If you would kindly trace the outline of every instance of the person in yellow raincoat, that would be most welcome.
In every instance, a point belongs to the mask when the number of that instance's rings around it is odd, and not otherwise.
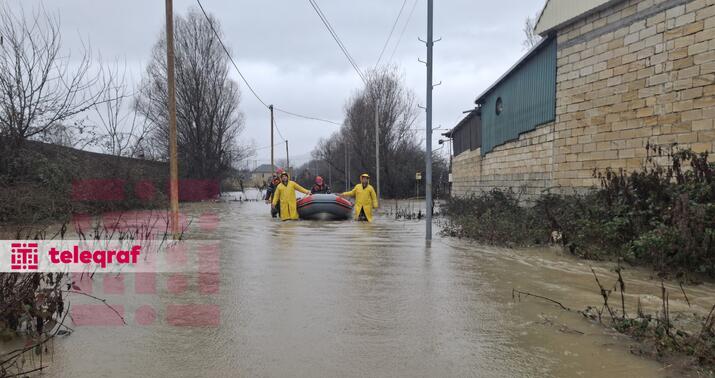
[[[373,187],[369,183],[369,174],[361,174],[360,179],[361,183],[356,185],[352,191],[342,193],[341,196],[346,197],[354,197],[355,199],[354,214],[355,220],[360,220],[363,215],[368,222],[372,222],[372,209],[378,209],[378,202],[376,193]]]
[[[290,180],[287,172],[282,172],[280,176],[281,182],[276,188],[273,195],[272,204],[273,208],[280,202],[280,217],[282,221],[300,219],[297,210],[297,201],[295,191],[298,191],[304,194],[310,194],[310,192],[295,182]]]

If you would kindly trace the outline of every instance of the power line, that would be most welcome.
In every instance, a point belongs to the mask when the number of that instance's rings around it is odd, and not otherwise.
[[[389,43],[390,39],[391,39],[396,27],[403,12],[406,4],[408,0],[403,0],[403,3],[393,24],[389,34],[381,51],[378,59],[376,63],[376,67],[378,66]]]
[[[208,15],[200,0],[196,0],[204,16],[208,22],[212,30],[232,64],[246,85],[254,96],[268,109],[268,106],[255,91],[241,71],[215,28],[212,21]],[[296,117],[313,120],[339,125],[342,124],[316,117],[304,115],[297,113],[288,111],[274,107],[276,110]],[[362,74],[358,69],[359,76],[364,80]],[[319,8],[315,10],[318,11],[320,16],[323,12],[319,12]],[[329,30],[333,30],[331,28],[328,23]],[[339,45],[344,47],[340,41]],[[328,22],[326,18],[324,22]],[[334,37],[338,37],[336,33]],[[343,51],[347,54],[346,50]],[[352,60],[352,57],[348,58]],[[324,16],[320,18],[323,19]]]
[[[312,120],[328,123],[335,125],[342,126],[342,124],[337,122],[332,121],[316,117],[308,116],[303,115],[291,112],[274,106],[274,109],[280,112],[296,117]]]
[[[275,117],[273,121],[274,127],[278,133],[279,136],[284,143],[286,139],[283,136],[279,128],[278,127]]]
[[[415,0],[413,4],[412,8],[409,14],[406,22],[404,25],[400,35],[388,61],[388,62],[392,61],[404,35],[413,15],[419,0]]]
[[[282,145],[284,143],[277,143],[275,144],[271,146],[271,145],[255,148],[252,150],[257,151],[258,151]]]
[[[308,0],[311,5],[331,35],[358,75],[366,85],[367,81],[364,75],[359,68],[345,46],[332,26],[324,14],[315,0]]]
[[[229,51],[221,39],[221,38],[214,26],[212,21],[205,10],[200,0],[196,0],[204,16],[208,22],[211,28],[229,59],[240,76],[253,95],[267,108],[268,108],[267,102],[264,102],[252,87],[235,62]]]
[[[335,30],[318,4],[316,0],[309,0],[310,3],[334,39],[336,41],[350,63],[364,82],[366,81],[364,75],[351,55]]]

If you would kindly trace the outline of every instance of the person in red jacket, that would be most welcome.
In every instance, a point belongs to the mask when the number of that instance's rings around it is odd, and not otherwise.
[[[315,178],[315,184],[312,188],[311,190],[311,194],[329,194],[331,193],[330,188],[327,184],[325,184],[323,179],[320,175]]]

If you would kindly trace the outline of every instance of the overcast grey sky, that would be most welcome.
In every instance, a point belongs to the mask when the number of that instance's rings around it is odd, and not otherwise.
[[[307,0],[201,0],[204,7],[220,21],[226,43],[244,74],[264,101],[289,110],[342,122],[344,102],[362,83],[314,12]],[[434,127],[451,128],[462,116],[462,111],[472,108],[474,99],[516,61],[524,52],[522,45],[524,19],[540,11],[544,0],[435,0],[435,38],[444,38],[435,47],[434,80],[444,82],[434,92]],[[164,0],[1,0],[18,9],[21,3],[26,11],[43,4],[48,11],[60,14],[64,47],[76,51],[81,48],[81,39],[89,40],[94,50],[98,50],[105,61],[126,60],[133,82],[139,82],[149,57],[151,49],[164,25]],[[322,9],[362,70],[374,66],[404,0],[318,0]],[[399,66],[409,87],[415,92],[419,102],[424,105],[425,89],[425,67],[416,60],[425,56],[425,46],[416,39],[426,35],[426,0],[407,0],[407,5],[382,61],[389,59],[412,6],[417,1],[415,11],[391,62]],[[310,152],[320,137],[327,137],[338,126],[295,118],[277,112],[277,124],[284,137],[290,141],[292,161],[307,161]],[[242,136],[243,141],[261,147],[269,145],[269,113],[240,82],[242,97],[241,108],[246,120],[246,130]],[[184,14],[191,7],[196,7],[196,0],[174,0],[175,13]],[[264,162],[269,159],[269,149],[258,150],[255,159]],[[424,129],[424,117],[420,117],[418,128]],[[283,158],[283,149],[278,149],[277,158]]]

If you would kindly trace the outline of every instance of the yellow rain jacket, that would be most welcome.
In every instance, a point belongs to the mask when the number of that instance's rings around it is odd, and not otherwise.
[[[357,220],[362,210],[364,212],[368,222],[372,221],[372,208],[378,209],[378,203],[376,193],[373,187],[369,183],[364,189],[361,183],[360,183],[355,186],[353,190],[349,192],[342,193],[343,196],[353,197],[355,198],[354,215],[355,220]]]
[[[286,185],[281,182],[277,187],[273,197],[272,203],[275,207],[279,201],[280,203],[280,214],[281,220],[297,220],[299,217],[297,210],[296,190],[304,194],[310,194],[310,192],[293,181],[289,181]]]

